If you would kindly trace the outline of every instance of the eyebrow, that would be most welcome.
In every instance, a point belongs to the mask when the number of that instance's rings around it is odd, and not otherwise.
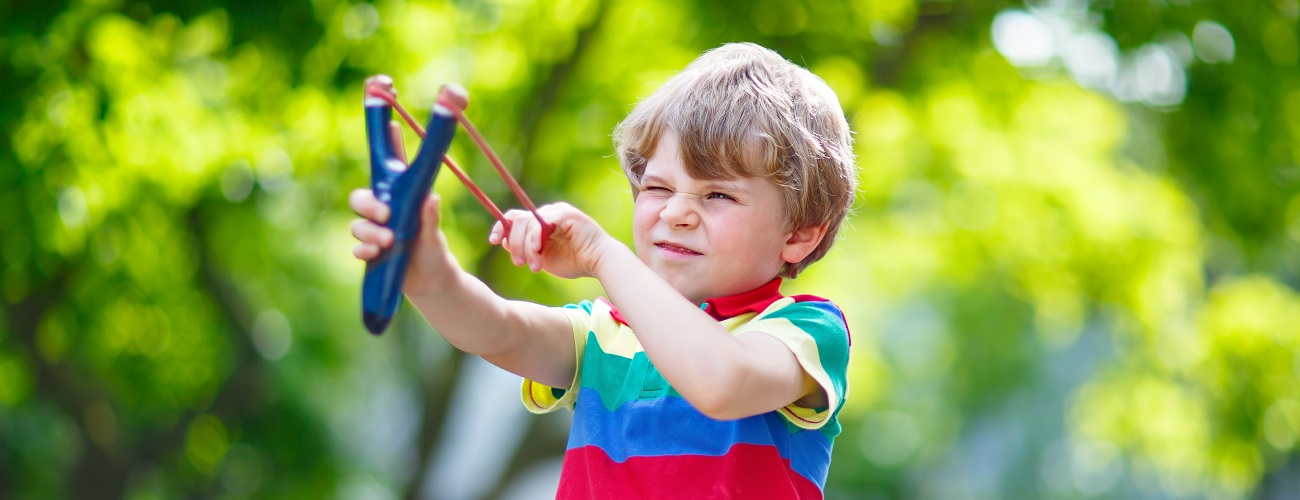
[[[748,190],[743,188],[741,185],[731,180],[720,179],[718,180],[709,180],[701,181],[708,190],[717,190],[728,191],[740,194],[747,194]],[[662,184],[671,184],[667,180],[654,174],[644,174],[639,181],[641,185],[651,182]]]

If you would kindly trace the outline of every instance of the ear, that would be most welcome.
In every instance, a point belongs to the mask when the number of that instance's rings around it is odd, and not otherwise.
[[[787,238],[782,251],[782,260],[787,263],[796,263],[801,261],[815,250],[827,233],[829,222],[818,225],[804,227],[792,231]]]

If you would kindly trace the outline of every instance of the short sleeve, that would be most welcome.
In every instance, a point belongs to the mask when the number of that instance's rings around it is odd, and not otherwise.
[[[521,393],[524,406],[531,412],[537,414],[548,413],[560,408],[573,409],[581,379],[583,360],[592,314],[592,302],[584,301],[578,304],[571,304],[557,309],[569,319],[575,346],[575,369],[573,379],[568,389],[554,388],[526,378],[522,382]]]
[[[845,319],[839,308],[829,301],[819,301],[794,302],[779,308],[771,308],[743,327],[743,331],[767,334],[779,340],[789,348],[801,366],[826,393],[828,404],[827,408],[806,408],[791,404],[777,411],[794,426],[806,429],[820,429],[834,416],[845,400],[847,388],[847,368],[849,356],[849,334]]]

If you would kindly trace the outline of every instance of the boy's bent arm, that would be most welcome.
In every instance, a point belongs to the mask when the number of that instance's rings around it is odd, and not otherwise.
[[[616,245],[604,253],[596,270],[596,276],[635,332],[647,355],[667,381],[686,399],[704,414],[716,419],[736,419],[773,411],[797,401],[808,407],[824,406],[827,397],[800,365],[794,354],[780,340],[761,333],[742,333],[734,336],[710,316],[685,298],[644,264],[626,246]]]
[[[408,297],[434,328],[456,348],[475,354],[508,371],[552,387],[568,388],[572,381],[576,367],[573,330],[567,317],[556,309],[525,301],[508,300],[499,296],[480,280],[457,267],[445,282],[417,293],[408,293]]]
[[[438,227],[438,198],[431,194],[422,205],[422,226],[409,263],[404,292],[435,329],[457,348],[478,355],[510,372],[559,388],[567,388],[573,380],[576,365],[575,340],[567,316],[558,310],[522,301],[510,301],[500,297],[479,280],[462,269],[446,246],[445,239]],[[369,189],[357,189],[349,197],[349,205],[363,218],[353,222],[352,231],[360,243],[354,250],[354,256],[364,260],[376,259],[383,249],[391,246],[395,238],[391,230],[381,225],[390,215],[388,207],[376,199]]]

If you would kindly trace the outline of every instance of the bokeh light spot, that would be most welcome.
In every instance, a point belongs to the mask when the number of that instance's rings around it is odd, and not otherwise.
[[[254,346],[263,357],[270,361],[275,361],[280,359],[288,352],[292,345],[292,329],[287,319],[279,310],[270,309],[260,313],[254,323],[252,334]]]
[[[1275,402],[1266,412],[1264,418],[1264,427],[1265,435],[1270,445],[1280,452],[1288,452],[1296,445],[1297,439],[1300,435],[1300,405],[1294,400],[1287,399]]]
[[[995,49],[1017,67],[1039,67],[1048,65],[1057,54],[1051,30],[1047,24],[1037,16],[1021,10],[1008,10],[1000,13],[995,17],[992,27],[992,35]]]
[[[186,456],[191,464],[196,469],[207,474],[213,473],[221,462],[227,451],[227,435],[225,427],[220,420],[213,416],[204,414],[197,417],[190,423],[187,434],[185,450]]]
[[[1235,42],[1231,33],[1221,24],[1211,21],[1201,21],[1195,26],[1192,37],[1197,57],[1204,62],[1209,64],[1226,63],[1231,63],[1235,56]]]
[[[247,162],[240,160],[233,163],[223,170],[220,183],[223,196],[230,201],[237,202],[245,200],[251,192],[254,185],[254,174]]]
[[[87,202],[82,190],[77,187],[73,186],[64,189],[60,193],[58,201],[58,212],[63,223],[70,228],[75,228],[81,226],[85,221],[87,214]]]
[[[343,21],[343,32],[345,37],[355,40],[361,40],[369,38],[373,35],[380,25],[380,16],[378,11],[371,3],[359,3],[352,6],[345,15]]]
[[[1119,70],[1119,53],[1117,44],[1109,34],[1097,32],[1080,34],[1070,41],[1063,54],[1064,63],[1073,78],[1082,86],[1094,89],[1109,90]]]

